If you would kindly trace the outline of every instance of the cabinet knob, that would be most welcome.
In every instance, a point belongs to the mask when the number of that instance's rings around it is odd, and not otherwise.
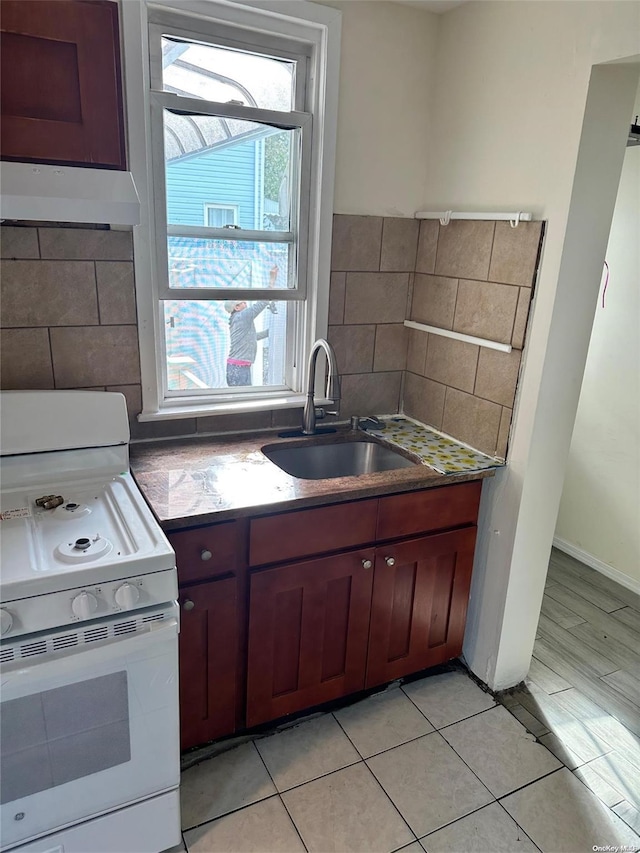
[[[212,557],[212,552],[206,549],[203,549],[200,554],[202,562],[203,561],[207,561],[211,559]]]
[[[390,556],[386,556],[388,557],[385,557],[385,562],[389,567],[393,567],[395,564],[395,558]]]
[[[187,611],[194,609],[195,605],[195,604],[192,600],[188,599],[186,599],[183,603],[183,609]]]
[[[371,560],[369,559],[362,559],[362,565],[364,569],[371,569],[373,564]]]

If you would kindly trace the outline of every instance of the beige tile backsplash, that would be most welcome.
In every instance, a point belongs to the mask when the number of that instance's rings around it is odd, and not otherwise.
[[[478,280],[486,280],[488,276],[495,222],[479,221],[453,220],[446,226],[439,226],[435,271],[437,275]]]
[[[543,231],[542,222],[520,223],[515,229],[507,222],[483,222],[455,220],[444,226],[433,220],[421,221],[410,318],[419,322],[512,345],[511,354],[466,344],[410,329],[402,411],[490,454],[505,457],[513,407]]]
[[[413,297],[409,319],[442,328],[452,329],[454,320],[458,290],[458,279],[415,273],[413,288]]]
[[[495,222],[495,234],[488,277],[489,280],[522,286],[529,288],[533,286],[539,251],[542,229],[542,222],[520,222],[516,228],[512,228],[508,221]]]
[[[346,418],[353,414],[362,415],[399,412],[400,408],[402,381],[407,361],[408,331],[403,324],[408,315],[411,283],[415,267],[421,223],[411,219],[334,215],[330,301],[330,322],[328,338],[335,348],[342,377],[341,385],[342,397],[340,418]]]
[[[435,335],[429,333],[428,337],[425,370],[425,376],[444,385],[450,386],[473,393],[478,360],[479,346]]]
[[[415,271],[419,273],[432,274],[435,269],[436,255],[439,231],[439,223],[434,220],[424,220],[420,222],[418,246]]]
[[[380,260],[382,245],[383,217],[338,215],[334,219],[333,227],[331,269],[338,271],[380,271]]]
[[[344,324],[369,323],[402,323],[406,318],[407,299],[409,283],[409,273],[376,272],[346,272],[346,282]]]
[[[380,270],[385,271],[400,271],[413,272],[415,268],[419,229],[419,222],[413,219],[385,218],[383,223]]]
[[[518,300],[518,288],[509,285],[461,279],[458,284],[458,290],[453,327],[454,331],[507,344],[511,342],[515,313]]]
[[[336,215],[334,219],[328,336],[335,347],[342,376],[342,417],[403,411],[488,453],[504,456],[542,230],[541,223],[522,223],[514,230],[506,223],[454,221],[449,224],[392,217]],[[2,388],[101,388],[122,392],[127,399],[133,438],[295,426],[300,422],[300,409],[139,424],[135,416],[142,409],[131,233],[97,226],[78,227],[31,224],[2,227],[2,313],[1,318]],[[405,318],[511,343],[516,348],[510,355],[404,328]]]
[[[54,389],[54,380],[50,349],[49,332],[48,328],[17,328],[15,329],[3,329],[0,333],[0,364],[2,387],[6,389]]]
[[[88,260],[133,261],[133,253],[132,234],[127,231],[114,231],[106,229],[60,228],[39,228],[40,258],[45,259]]]

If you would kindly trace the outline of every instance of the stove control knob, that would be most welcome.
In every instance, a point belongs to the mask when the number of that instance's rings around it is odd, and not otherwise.
[[[84,620],[89,619],[98,608],[98,600],[92,593],[82,592],[72,600],[71,607],[74,615],[79,618]]]
[[[135,606],[139,599],[139,590],[134,585],[127,583],[123,583],[115,592],[114,598],[116,603],[121,609],[126,610],[132,609]]]
[[[0,635],[4,636],[7,633],[11,630],[13,623],[13,619],[10,613],[3,609],[0,612]]]

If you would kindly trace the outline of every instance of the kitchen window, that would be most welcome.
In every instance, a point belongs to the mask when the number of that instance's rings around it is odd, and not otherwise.
[[[215,18],[189,16],[187,3],[181,3],[179,12],[167,5],[141,5],[140,34],[148,39],[148,67],[142,66],[148,122],[143,136],[130,121],[131,160],[137,184],[145,146],[146,195],[143,199],[143,221],[134,234],[143,395],[142,420],[285,407],[302,402],[306,356],[314,339],[326,332],[336,103],[339,18],[334,11],[299,3],[301,12],[319,20],[306,21],[243,6],[207,4]],[[130,60],[133,39],[130,4],[125,4],[125,58]],[[127,73],[127,92],[130,105],[132,80]]]

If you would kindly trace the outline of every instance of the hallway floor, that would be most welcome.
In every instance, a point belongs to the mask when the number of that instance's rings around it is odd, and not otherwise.
[[[564,553],[553,549],[532,663],[525,687],[500,697],[500,701],[601,800],[640,834],[640,596],[593,570]]]

